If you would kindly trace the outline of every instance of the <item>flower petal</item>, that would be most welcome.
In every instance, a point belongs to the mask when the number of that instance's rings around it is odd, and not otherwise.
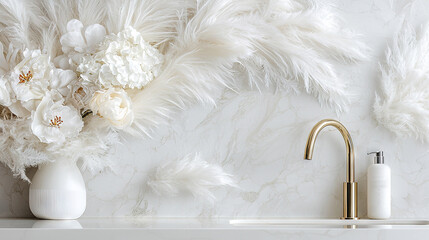
[[[104,89],[96,92],[93,96],[90,103],[90,107],[94,114],[97,114],[104,118],[108,120],[112,127],[119,129],[123,129],[129,127],[132,123],[134,119],[134,115],[131,107],[132,103],[130,98],[124,90],[120,88],[109,88],[108,90]]]
[[[56,57],[55,57],[53,61],[56,67],[63,69],[70,69],[71,65],[70,64],[69,59],[66,55],[62,54],[64,55],[60,55]]]
[[[99,24],[95,24],[88,26],[85,31],[85,37],[87,45],[88,50],[93,50],[96,46],[98,44],[103,40],[106,34],[106,30],[105,30],[104,26],[103,26]]]
[[[53,72],[53,76],[50,86],[51,84],[51,88],[56,89],[62,88],[67,86],[71,81],[77,78],[76,74],[71,70],[54,69]]]
[[[30,111],[29,111],[25,108],[18,102],[13,103],[8,107],[11,112],[17,116],[21,118],[24,118],[29,116],[30,115]]]
[[[82,52],[86,45],[83,37],[81,32],[71,32],[64,34],[60,39],[60,44],[61,42],[63,52],[67,53],[71,50],[69,49],[73,49],[78,52]]]
[[[54,69],[53,72],[51,83],[50,82],[51,89],[55,89],[59,92],[64,96],[68,96],[70,89],[68,86],[71,82],[77,78],[76,74],[71,70]]]
[[[81,21],[80,23],[80,21],[76,19],[74,19],[70,20],[67,24],[67,31],[70,32],[81,32],[83,28],[83,25]]]
[[[41,142],[48,143],[62,143],[67,138],[72,138],[77,136],[83,127],[83,122],[78,112],[75,108],[68,106],[64,106],[61,101],[56,101],[52,97],[56,98],[55,93],[53,95],[47,94],[42,100],[35,111],[32,112],[32,118],[31,129],[34,135],[38,137]]]

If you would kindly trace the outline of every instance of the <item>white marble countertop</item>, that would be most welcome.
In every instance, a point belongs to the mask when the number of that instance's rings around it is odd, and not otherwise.
[[[340,225],[336,219],[323,220],[305,219],[294,220],[290,219],[278,219],[282,224],[274,225],[266,224],[230,224],[230,219],[224,218],[209,219],[205,218],[156,218],[142,217],[140,218],[83,218],[76,220],[59,220],[61,221],[15,218],[6,218],[0,219],[0,233],[1,239],[42,239],[46,240],[55,239],[150,239],[243,239],[249,240],[258,239],[270,240],[275,239],[387,239],[391,240],[400,239],[423,239],[429,235],[429,220],[418,220],[418,225],[409,225],[411,220],[391,220],[373,225],[374,220],[362,220],[363,224],[353,225]],[[309,224],[301,224],[308,221]],[[264,221],[274,221],[270,219]]]

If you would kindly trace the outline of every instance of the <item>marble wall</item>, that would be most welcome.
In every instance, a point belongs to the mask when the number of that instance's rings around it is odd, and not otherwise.
[[[193,216],[328,217],[336,218],[342,215],[342,183],[345,178],[345,148],[341,135],[334,128],[326,128],[318,137],[312,161],[304,161],[303,157],[306,138],[313,125],[323,118],[334,118],[340,120],[349,130],[353,138],[356,154],[356,174],[359,185],[359,216],[366,217],[366,170],[371,161],[366,152],[383,149],[386,163],[392,168],[392,218],[429,218],[429,155],[428,146],[411,139],[398,138],[376,123],[372,114],[372,106],[378,78],[378,62],[382,57],[385,49],[400,24],[401,14],[412,12],[406,16],[416,26],[429,20],[429,2],[424,0],[416,1],[390,0],[333,0],[346,25],[362,34],[362,39],[374,50],[370,61],[353,67],[337,66],[343,78],[351,82],[357,99],[353,104],[350,112],[338,115],[333,110],[320,107],[315,98],[305,94],[243,92],[238,95],[231,92],[225,92],[216,108],[196,106],[180,115],[170,125],[160,129],[153,139],[128,139],[127,144],[118,147],[116,155],[119,165],[115,172],[102,172],[94,176],[84,172],[88,193],[88,204],[84,216]],[[240,189],[219,189],[214,192],[218,201],[212,204],[184,195],[176,197],[159,197],[148,189],[145,182],[155,167],[166,161],[171,161],[193,152],[200,152],[208,161],[220,164],[236,178]],[[28,184],[14,178],[7,168],[0,166],[0,217],[31,216],[28,206]],[[414,2],[414,8],[405,7],[409,2]]]

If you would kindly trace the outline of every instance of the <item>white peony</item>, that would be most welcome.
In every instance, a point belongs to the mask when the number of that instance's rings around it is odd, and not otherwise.
[[[21,101],[22,104],[27,110],[32,111],[37,107],[39,101],[46,95],[52,74],[53,66],[48,55],[42,54],[40,50],[29,50],[27,49],[23,52],[24,58],[19,64],[17,64],[9,76],[9,81],[17,100]]]
[[[113,34],[106,36],[105,40],[101,43],[94,54],[88,54],[84,56],[76,70],[81,73],[81,77],[86,85],[98,85],[107,88],[114,86],[125,88],[140,89],[146,85],[159,75],[160,69],[163,62],[163,55],[155,48],[145,41],[140,33],[131,27],[127,27],[125,30],[115,35]]]
[[[134,115],[131,108],[131,100],[128,96],[126,92],[122,89],[110,88],[106,90],[104,89],[96,92],[92,98],[90,104],[90,108],[94,114],[97,114],[106,119],[111,123],[111,125],[119,129],[123,129],[131,125],[134,119]]]
[[[3,77],[0,77],[0,105],[7,107],[12,113],[18,117],[24,118],[24,117],[29,117],[30,113],[26,108],[25,109],[19,101],[16,101],[15,97],[12,90],[11,89],[10,83],[7,78]]]
[[[31,127],[33,134],[37,136],[41,142],[48,143],[63,143],[68,138],[76,137],[83,128],[83,122],[81,116],[75,108],[68,106],[64,106],[60,96],[56,95],[53,93],[48,93],[42,100],[35,111],[32,114],[32,122]]]

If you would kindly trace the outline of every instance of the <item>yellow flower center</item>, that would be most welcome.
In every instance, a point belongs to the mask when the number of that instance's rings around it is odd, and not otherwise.
[[[31,71],[28,71],[27,74],[24,74],[22,71],[21,74],[19,76],[19,83],[26,83],[30,81],[32,79],[33,75]]]
[[[52,118],[50,121],[50,125],[51,127],[55,127],[60,128],[60,126],[63,122],[61,118],[61,116],[55,116],[53,120]]]

